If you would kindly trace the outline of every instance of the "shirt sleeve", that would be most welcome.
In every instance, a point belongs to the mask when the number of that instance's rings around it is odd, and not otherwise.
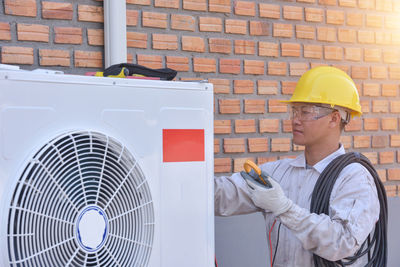
[[[294,204],[289,211],[279,216],[279,220],[294,233],[296,237],[300,240],[304,248],[330,261],[336,261],[352,255],[357,251],[373,229],[379,217],[379,213],[380,207],[375,184],[371,175],[363,166],[357,163],[353,163],[345,167],[341,173],[333,188],[330,200],[330,215],[312,213],[308,210],[300,207]]]
[[[245,181],[239,173],[236,173],[229,177],[225,176],[215,177],[214,181],[215,197],[215,215],[222,216],[229,216],[233,215],[246,214],[258,211],[260,211],[260,209],[256,207],[249,196],[247,185]]]

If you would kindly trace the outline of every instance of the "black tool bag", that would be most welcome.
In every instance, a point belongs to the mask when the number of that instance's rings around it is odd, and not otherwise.
[[[155,69],[148,68],[137,64],[126,63],[122,63],[120,64],[116,64],[111,66],[106,69],[105,69],[103,73],[104,77],[111,75],[115,75],[119,74],[124,67],[129,70],[129,76],[136,75],[142,75],[146,77],[157,77],[161,79],[162,80],[172,80],[177,75],[177,71],[174,70],[169,68]]]

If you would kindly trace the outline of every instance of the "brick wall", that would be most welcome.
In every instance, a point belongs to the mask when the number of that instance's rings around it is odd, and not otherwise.
[[[348,151],[360,151],[374,163],[385,185],[390,196],[398,195],[400,180],[400,92],[399,88],[400,74],[400,0],[278,0],[274,1],[196,0],[127,0],[127,31],[128,61],[154,68],[170,67],[179,71],[177,80],[197,80],[208,79],[215,86],[215,120],[214,125],[215,173],[225,174],[240,170],[245,159],[249,158],[259,163],[297,155],[303,148],[293,144],[291,140],[291,127],[288,117],[286,105],[280,103],[279,99],[288,99],[292,93],[299,77],[311,67],[327,64],[343,69],[354,79],[359,90],[364,115],[362,119],[354,120],[346,128],[341,141]],[[103,65],[103,16],[102,1],[88,0],[76,1],[0,0],[0,63],[21,65],[23,69],[46,68],[60,69],[68,73],[81,73],[101,69]]]

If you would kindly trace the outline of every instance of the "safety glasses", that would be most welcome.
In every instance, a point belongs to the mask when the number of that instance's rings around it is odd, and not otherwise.
[[[301,121],[310,121],[317,120],[330,114],[337,110],[327,107],[320,106],[314,105],[290,105],[290,119],[295,119],[295,118]]]

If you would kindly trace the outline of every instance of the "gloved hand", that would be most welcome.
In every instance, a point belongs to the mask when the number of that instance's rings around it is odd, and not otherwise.
[[[277,216],[289,210],[293,204],[291,200],[286,197],[279,183],[270,177],[268,179],[272,186],[271,189],[257,181],[252,177],[249,179],[244,179],[247,183],[251,198],[255,205],[261,208],[273,212]]]

